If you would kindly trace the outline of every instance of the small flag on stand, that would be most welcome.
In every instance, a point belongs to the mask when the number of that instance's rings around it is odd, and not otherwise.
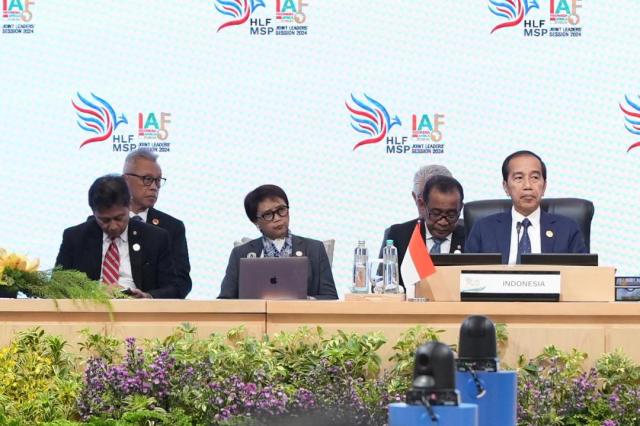
[[[436,269],[433,263],[421,233],[420,221],[417,221],[400,268],[403,281],[407,290],[407,298],[411,298],[415,297],[415,288],[414,284],[435,273]]]

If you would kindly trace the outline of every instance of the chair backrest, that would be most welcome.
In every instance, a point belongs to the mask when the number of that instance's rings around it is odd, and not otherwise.
[[[330,239],[328,240],[323,240],[322,242],[325,247],[330,265],[332,266],[333,257],[335,244],[335,239]],[[252,240],[252,239],[247,237],[243,237],[239,240],[234,241],[234,247],[242,245]]]
[[[587,250],[590,251],[590,236],[591,224],[595,210],[593,203],[588,200],[576,198],[542,198],[541,208],[549,213],[568,217],[576,222],[584,237]],[[512,201],[509,199],[496,199],[492,200],[484,200],[472,201],[465,204],[464,209],[464,217],[465,229],[468,236],[474,224],[478,220],[493,214],[510,211],[512,206]]]

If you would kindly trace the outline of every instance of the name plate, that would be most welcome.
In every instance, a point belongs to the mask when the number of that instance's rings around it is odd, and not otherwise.
[[[502,271],[480,270],[462,270],[460,274],[460,289],[462,301],[559,301],[561,282],[560,271]]]

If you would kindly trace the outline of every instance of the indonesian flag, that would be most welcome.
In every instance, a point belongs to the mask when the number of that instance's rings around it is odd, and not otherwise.
[[[436,272],[436,269],[432,261],[420,231],[420,220],[416,224],[408,245],[407,250],[403,259],[401,267],[401,273],[407,292],[407,298],[412,298],[416,295],[409,292],[415,292],[414,284],[422,280]]]

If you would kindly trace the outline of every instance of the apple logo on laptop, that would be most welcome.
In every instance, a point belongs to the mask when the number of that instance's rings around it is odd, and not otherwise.
[[[277,278],[278,277],[274,276],[272,277],[271,277],[269,281],[270,281],[270,284],[275,285],[277,284]]]

